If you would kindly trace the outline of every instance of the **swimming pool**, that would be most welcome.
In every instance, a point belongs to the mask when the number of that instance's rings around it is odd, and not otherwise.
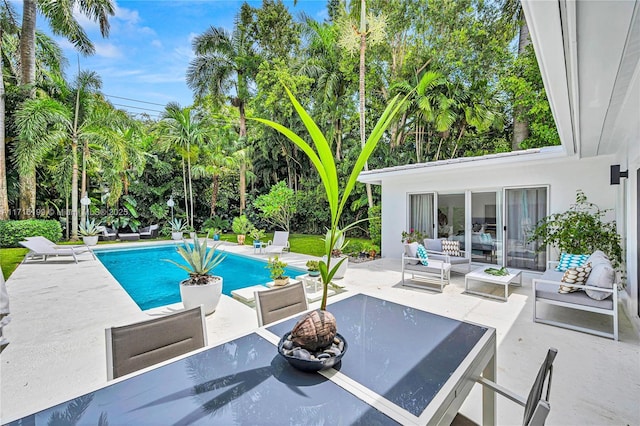
[[[170,259],[182,264],[186,263],[177,252],[175,244],[166,246],[129,249],[117,249],[95,250],[96,256],[142,310],[145,310],[180,302],[179,282],[187,278],[187,272],[162,259]],[[226,259],[215,269],[214,274],[223,277],[223,293],[230,296],[232,290],[265,283],[271,281],[265,261],[250,258],[226,252]],[[288,276],[296,276],[306,273],[302,269],[287,267],[286,272]]]

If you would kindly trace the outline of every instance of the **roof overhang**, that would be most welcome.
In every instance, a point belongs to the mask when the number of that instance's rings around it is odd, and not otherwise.
[[[640,66],[640,3],[635,0],[602,0],[580,1],[556,0],[521,0],[550,104],[562,143],[568,154],[576,154],[579,158],[617,153],[630,138],[620,136],[630,134],[621,130],[628,126],[629,118],[637,120],[640,112],[635,101],[640,95],[637,83]]]
[[[478,167],[497,167],[510,165],[521,162],[544,162],[555,159],[566,158],[566,154],[561,146],[550,147],[508,152],[474,157],[463,157],[424,163],[412,164],[391,167],[363,172],[359,176],[358,181],[365,183],[381,185],[383,179],[393,177],[412,175],[422,173],[434,173],[454,171]]]

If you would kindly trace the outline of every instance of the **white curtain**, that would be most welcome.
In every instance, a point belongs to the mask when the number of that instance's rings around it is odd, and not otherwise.
[[[433,194],[414,194],[410,196],[410,228],[420,232],[426,235],[430,238],[433,238],[434,221],[433,212],[434,207],[433,202]]]

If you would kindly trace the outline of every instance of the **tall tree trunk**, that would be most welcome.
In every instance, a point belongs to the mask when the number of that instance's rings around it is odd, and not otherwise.
[[[190,160],[190,145],[188,142],[187,147],[187,163],[188,171],[187,169],[189,189],[190,211],[190,220],[189,225],[193,228],[192,231],[195,230],[193,221],[194,209],[193,193],[192,184],[191,161]]]
[[[71,240],[78,240],[78,180],[79,172],[77,154],[77,136],[73,134],[72,141],[72,158],[73,162],[72,171],[72,178],[71,201],[72,216],[71,229]]]
[[[246,158],[242,160],[240,168],[239,190],[240,200],[240,215],[246,207],[246,169],[247,171],[246,162]],[[246,124],[245,110],[243,101],[239,101],[238,107],[239,111],[239,136],[242,141],[246,144],[246,137],[247,133]]]
[[[6,171],[6,159],[5,140],[6,136],[5,131],[5,91],[3,75],[2,45],[0,42],[0,220],[9,220],[8,193]],[[0,28],[0,40],[2,40],[3,34]]]
[[[23,86],[29,86],[29,96],[33,98],[35,95],[35,43],[36,21],[36,0],[24,0],[23,5],[23,15],[20,42],[20,51],[21,71],[20,84]],[[20,219],[26,219],[35,217],[36,191],[36,174],[34,165],[31,170],[27,173],[20,175]]]
[[[365,0],[361,0],[360,32],[360,51],[359,74],[359,89],[360,129],[361,147],[363,150],[366,142],[365,131],[366,133],[365,122],[365,62],[366,40],[366,4]],[[366,190],[369,208],[373,208],[373,200],[371,187],[370,183],[366,183]],[[363,170],[368,171],[368,162],[365,162]]]
[[[212,193],[210,209],[210,216],[212,219],[215,215],[215,211],[217,202],[217,200],[219,189],[219,174],[214,174],[212,180]]]
[[[184,158],[183,156],[182,160],[183,182],[184,197],[185,205],[186,222],[188,225],[189,221],[189,208],[187,186],[186,170]]]
[[[522,107],[516,107],[514,110],[514,125],[512,143],[512,150],[521,150],[520,144],[529,136],[529,122],[525,115],[527,111]],[[519,33],[518,48],[518,54],[521,55],[525,50],[527,46],[531,43],[528,26],[522,12],[520,12],[520,18],[522,22]]]
[[[341,122],[340,118],[338,118],[335,123],[336,135],[336,142],[335,157],[336,161],[340,161],[341,159],[342,134]]]

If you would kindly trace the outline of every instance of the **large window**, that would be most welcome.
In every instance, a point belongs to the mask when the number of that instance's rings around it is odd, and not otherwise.
[[[472,261],[493,264],[502,264],[502,232],[501,206],[499,202],[499,194],[495,191],[490,192],[475,192],[471,194],[471,255]]]
[[[434,238],[434,194],[430,193],[424,194],[411,194],[409,197],[409,202],[410,206],[409,211],[409,225],[410,229],[421,232],[429,238]]]

